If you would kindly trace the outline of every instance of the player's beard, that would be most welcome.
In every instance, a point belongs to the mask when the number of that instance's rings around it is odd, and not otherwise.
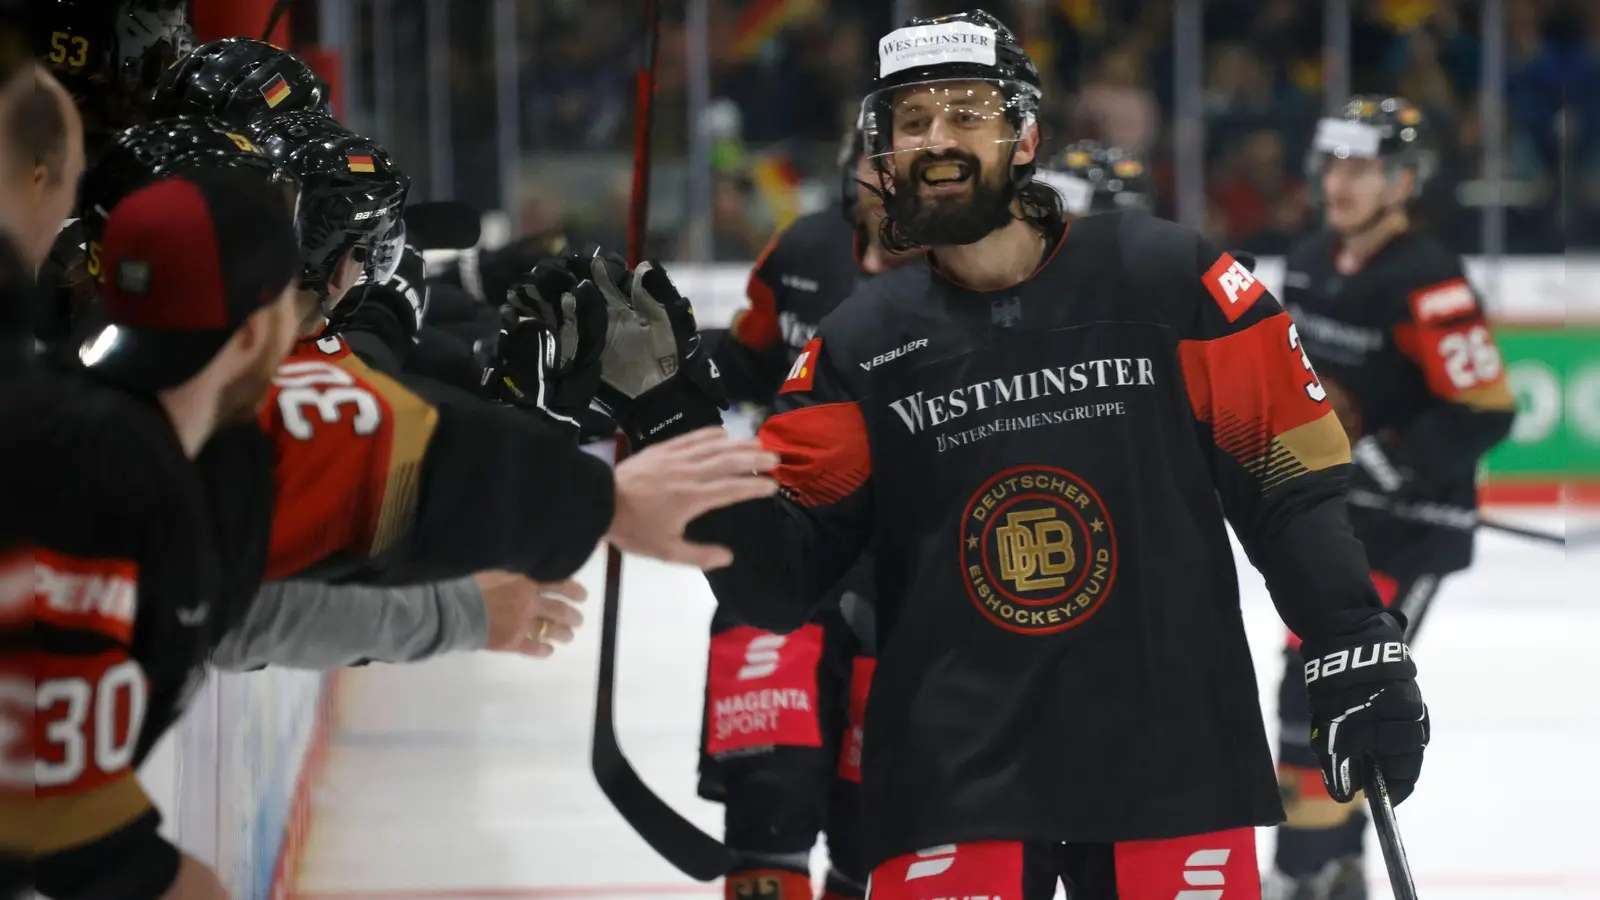
[[[259,353],[238,377],[223,388],[219,399],[218,422],[224,425],[237,424],[253,420],[270,387],[282,355],[277,349],[283,345],[285,336],[279,328],[285,317],[268,317],[274,332],[262,345]]]
[[[977,157],[959,150],[951,150],[938,154],[923,154],[913,160],[906,175],[895,172],[892,190],[883,192],[884,212],[901,235],[918,245],[931,247],[973,244],[1006,224],[1012,219],[1011,206],[1016,191],[1008,176],[1009,165],[988,173]],[[964,196],[924,197],[919,190],[924,172],[929,166],[950,161],[960,162],[968,168],[971,190]]]

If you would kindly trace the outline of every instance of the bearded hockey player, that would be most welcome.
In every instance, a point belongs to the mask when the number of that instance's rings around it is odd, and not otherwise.
[[[1483,455],[1507,435],[1515,411],[1500,354],[1459,258],[1433,238],[1411,229],[1407,203],[1419,194],[1433,167],[1426,122],[1418,109],[1400,98],[1358,95],[1338,115],[1319,122],[1308,161],[1308,182],[1320,188],[1326,228],[1293,249],[1286,261],[1284,301],[1353,449],[1350,519],[1372,565],[1372,579],[1382,597],[1408,621],[1407,638],[1413,640],[1443,577],[1470,565],[1473,541],[1469,523],[1476,507],[1475,473]],[[1314,724],[1304,685],[1306,653],[1292,635],[1280,692],[1280,782],[1289,818],[1278,830],[1276,865],[1266,896],[1280,900],[1361,900],[1366,897],[1361,850],[1366,818],[1358,806],[1334,803],[1315,772],[1319,762],[1309,739]]]
[[[860,862],[857,841],[860,718],[874,662],[858,631],[870,633],[870,569],[863,565],[852,571],[836,589],[845,611],[831,609],[792,634],[777,635],[744,625],[724,611],[713,617],[702,750],[700,794],[725,806],[725,842],[740,853],[740,865],[724,882],[727,898],[811,899],[810,851],[819,833],[826,833],[831,863],[825,898],[863,898],[867,873]],[[769,407],[784,376],[825,317],[859,285],[877,275],[921,258],[921,249],[891,253],[880,240],[883,204],[871,187],[877,183],[857,125],[846,134],[839,157],[841,192],[835,207],[804,216],[773,237],[757,261],[748,283],[749,307],[737,315],[729,331],[708,336],[730,398]]]
[[[1246,897],[1259,890],[1252,828],[1283,818],[1259,707],[1226,525],[1231,522],[1286,621],[1304,640],[1316,751],[1333,798],[1352,800],[1369,756],[1383,769],[1395,800],[1409,796],[1419,773],[1428,724],[1399,614],[1384,609],[1343,510],[1349,447],[1290,319],[1250,272],[1188,230],[1144,214],[1111,213],[1067,221],[1055,191],[1031,183],[1038,143],[1039,74],[1011,33],[982,11],[911,22],[880,41],[877,80],[864,102],[863,130],[885,203],[885,247],[930,247],[928,258],[868,282],[827,318],[793,365],[760,438],[782,456],[783,495],[702,516],[690,534],[729,545],[735,562],[707,576],[727,612],[753,626],[789,633],[810,622],[838,579],[871,547],[880,658],[866,710],[862,778],[862,841],[876,899],[985,895],[1047,899],[1062,880],[1075,900],[1171,898],[1191,884],[1224,885]],[[685,392],[680,418],[709,414]]]

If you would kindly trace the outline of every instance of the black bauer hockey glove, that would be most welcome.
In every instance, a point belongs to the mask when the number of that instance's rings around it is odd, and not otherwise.
[[[703,348],[690,303],[677,290],[658,262],[643,262],[631,273],[617,256],[596,254],[588,259],[588,273],[605,298],[607,320],[605,348],[601,363],[602,375],[595,401],[617,422],[635,450],[707,426],[721,424],[720,411],[729,405],[717,369]]]
[[[496,362],[484,378],[496,399],[539,411],[576,438],[581,417],[593,400],[601,375],[601,355],[606,339],[606,304],[593,282],[576,280],[560,260],[538,263],[527,276],[508,290],[505,304],[500,309],[502,324]]]
[[[1415,680],[1416,669],[1404,639],[1404,621],[1392,610],[1380,618],[1381,625],[1358,637],[1304,642],[1305,676],[1312,715],[1311,743],[1320,760],[1323,778],[1330,796],[1338,802],[1349,802],[1362,787],[1363,759],[1373,757],[1387,782],[1392,803],[1398,804],[1411,794],[1418,779],[1430,730],[1429,715]]]

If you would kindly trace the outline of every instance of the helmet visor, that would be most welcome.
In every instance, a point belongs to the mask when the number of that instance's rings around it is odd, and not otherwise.
[[[863,103],[861,121],[866,153],[880,170],[893,171],[896,167],[894,157],[957,148],[973,153],[981,152],[987,144],[1015,144],[1034,126],[1039,94],[1038,90],[1022,81],[1001,79],[950,78],[934,80],[881,89],[868,94]]]
[[[402,260],[406,239],[406,229],[403,219],[397,219],[387,230],[371,241],[365,265],[365,281],[379,284],[387,282],[394,276]]]

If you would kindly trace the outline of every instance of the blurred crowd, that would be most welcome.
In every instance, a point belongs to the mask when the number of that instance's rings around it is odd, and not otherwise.
[[[657,185],[652,251],[662,255],[735,261],[752,259],[775,227],[830,196],[836,143],[869,80],[875,38],[893,25],[894,6],[932,14],[962,9],[967,2],[863,0],[708,0],[704,65],[709,103],[697,123],[689,121],[692,38],[680,3],[666,3],[655,137]],[[1207,0],[1203,8],[1206,231],[1221,244],[1275,254],[1316,223],[1316,210],[1302,180],[1302,158],[1323,106],[1323,4],[1294,0]],[[524,156],[522,226],[535,231],[560,225],[582,233],[589,224],[611,220],[627,198],[634,92],[632,65],[643,33],[636,0],[527,0],[519,6],[520,128]],[[1600,241],[1600,4],[1579,0],[1504,0],[1504,190],[1507,251],[1554,254]],[[988,0],[984,5],[1018,30],[1047,77],[1044,129],[1048,147],[1095,137],[1148,154],[1156,177],[1158,212],[1173,216],[1174,17],[1172,0]],[[1426,110],[1441,168],[1419,204],[1418,218],[1462,252],[1479,252],[1485,201],[1481,10],[1476,0],[1351,0],[1351,90],[1402,94]],[[473,173],[494,158],[493,56],[486,33],[452,33],[456,190],[470,193]],[[694,126],[706,134],[714,173],[708,204],[689,203],[686,164]],[[711,246],[694,253],[682,243],[695,209],[710,215]],[[453,17],[482,23],[478,0],[451,3]],[[498,197],[467,198],[493,206]]]

